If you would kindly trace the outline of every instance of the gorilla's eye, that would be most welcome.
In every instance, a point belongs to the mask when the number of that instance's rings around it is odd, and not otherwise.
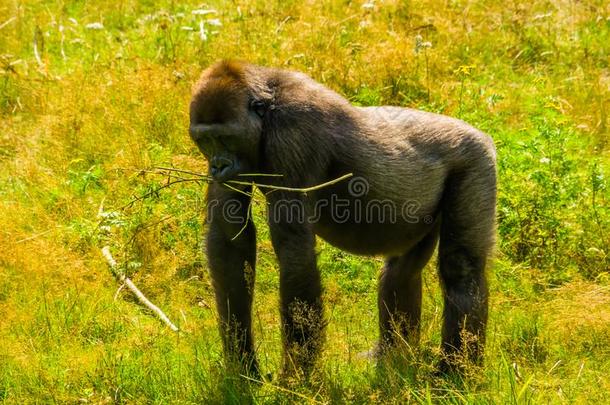
[[[265,103],[259,100],[252,100],[250,103],[250,109],[254,112],[260,117],[262,118],[266,112],[266,108]]]

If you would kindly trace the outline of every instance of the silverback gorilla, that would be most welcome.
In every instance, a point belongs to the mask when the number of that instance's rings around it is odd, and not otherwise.
[[[226,359],[236,362],[248,373],[259,373],[251,327],[251,315],[256,255],[256,236],[249,203],[252,180],[276,187],[270,190],[260,187],[266,196],[271,240],[279,262],[281,311],[284,352],[284,372],[310,372],[325,336],[320,277],[316,264],[315,235],[348,252],[363,255],[382,255],[387,259],[379,280],[378,299],[380,337],[376,354],[381,355],[402,339],[417,340],[419,330],[422,288],[421,272],[438,243],[438,263],[444,298],[441,370],[456,369],[458,356],[481,362],[487,316],[488,294],[485,272],[486,260],[494,244],[496,188],[495,151],[491,137],[459,120],[431,113],[398,107],[356,107],[336,93],[301,73],[223,60],[206,69],[195,86],[190,107],[190,136],[207,159],[212,182],[209,186],[206,248],[221,326]],[[352,172],[353,178],[305,193],[289,189],[317,186]],[[275,174],[264,178],[260,174]]]

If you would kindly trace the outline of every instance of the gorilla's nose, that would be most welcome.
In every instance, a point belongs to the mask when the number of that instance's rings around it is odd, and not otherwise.
[[[226,180],[227,175],[230,171],[233,165],[233,161],[225,157],[213,157],[210,163],[210,171],[213,178],[220,181]]]

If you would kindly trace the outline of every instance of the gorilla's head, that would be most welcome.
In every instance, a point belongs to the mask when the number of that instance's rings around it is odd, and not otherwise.
[[[256,81],[252,84],[248,65],[237,62],[222,61],[205,70],[194,88],[190,109],[190,136],[209,162],[209,171],[215,181],[223,182],[245,173],[255,173],[259,171],[259,160],[264,117],[269,103],[269,91]]]

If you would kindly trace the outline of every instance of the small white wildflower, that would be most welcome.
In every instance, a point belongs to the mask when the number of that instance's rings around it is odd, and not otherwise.
[[[101,218],[115,219],[120,217],[121,215],[119,212],[115,211],[103,211],[103,209],[98,212],[98,216]]]
[[[539,162],[543,164],[548,164],[550,163],[550,159],[546,157],[544,157],[540,159]]]
[[[202,15],[213,14],[217,13],[217,11],[213,9],[197,9],[190,12],[194,15]]]
[[[78,24],[77,20],[71,17],[67,19],[74,25],[78,25]]]
[[[550,13],[543,13],[535,15],[533,19],[534,21],[544,19],[549,17],[552,16],[552,12],[548,12]]]
[[[423,37],[419,34],[415,36],[415,52],[416,54],[420,52],[424,49],[432,47],[432,43],[428,41],[423,41]]]
[[[222,23],[219,18],[218,20],[217,18],[215,19],[209,19],[205,21],[206,23],[206,24],[214,26],[222,26]]]
[[[363,9],[370,10],[374,9],[375,5],[374,6],[374,2],[371,1],[364,3],[362,6]]]
[[[102,30],[104,29],[104,25],[100,22],[93,22],[95,23],[90,23],[85,26],[86,29],[97,30]]]

